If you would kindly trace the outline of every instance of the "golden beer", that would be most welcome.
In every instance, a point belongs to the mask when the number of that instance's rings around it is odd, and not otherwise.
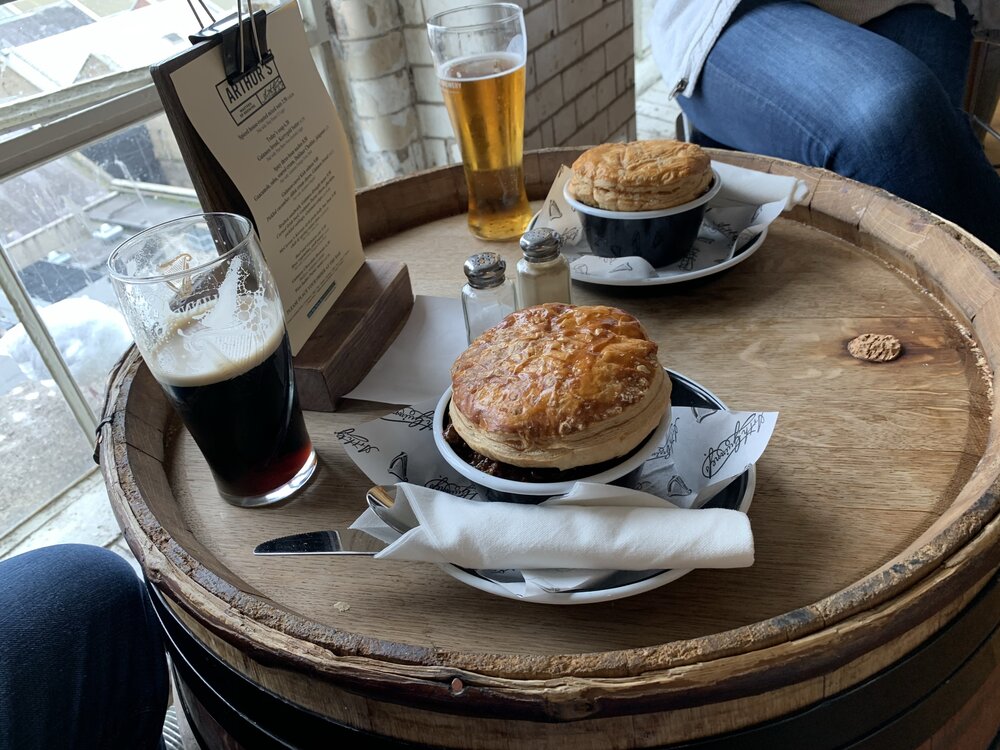
[[[440,81],[444,99],[461,148],[469,196],[468,222],[473,235],[486,240],[504,240],[519,237],[531,219],[531,210],[525,191],[522,160],[525,87],[525,65],[522,57],[501,52],[451,61],[441,72]]]

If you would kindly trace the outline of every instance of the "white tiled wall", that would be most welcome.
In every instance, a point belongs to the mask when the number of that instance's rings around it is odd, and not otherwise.
[[[351,134],[357,171],[361,181],[370,184],[421,169],[426,166],[415,93],[411,75],[408,38],[404,31],[403,3],[396,0],[331,0],[330,7],[340,87],[350,113],[345,118],[345,126]]]
[[[425,28],[426,19],[437,12],[467,4],[471,0],[331,0],[331,10],[338,47],[341,81],[351,105],[355,152],[362,178],[370,184],[418,169],[457,162],[461,158],[433,70]],[[635,138],[633,0],[515,0],[524,8],[528,42],[525,143],[527,149],[563,145],[587,145],[609,140]]]
[[[636,0],[634,8],[635,13],[634,24],[636,31],[634,42],[635,58],[635,81],[636,96],[639,97],[661,79],[652,57],[650,43],[647,31],[652,14],[655,0]]]

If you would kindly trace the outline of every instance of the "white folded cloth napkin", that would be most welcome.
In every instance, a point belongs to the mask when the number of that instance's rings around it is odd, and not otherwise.
[[[384,539],[397,537],[376,558],[443,563],[474,569],[573,569],[597,574],[609,571],[741,567],[752,565],[754,557],[753,539],[748,518],[743,512],[725,509],[684,509],[648,493],[614,486],[580,482],[568,493],[538,505],[468,500],[417,485],[402,483],[396,485],[398,490],[392,516],[412,528],[404,534],[375,534]],[[368,511],[351,526],[371,532],[375,515]]]
[[[783,209],[787,209],[804,200],[808,193],[808,186],[804,181],[790,176],[766,173],[713,160],[711,165],[719,174],[722,181],[722,187],[712,203],[724,205],[728,201],[760,205],[779,201],[783,202]]]

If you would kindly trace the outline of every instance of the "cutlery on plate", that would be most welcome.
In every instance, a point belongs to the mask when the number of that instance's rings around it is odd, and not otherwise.
[[[386,542],[381,541],[362,531],[354,529],[333,529],[322,531],[306,532],[272,539],[259,544],[254,550],[254,555],[349,555],[372,556],[388,546]],[[395,504],[395,486],[374,486],[366,494],[366,499],[370,508],[389,527],[402,534],[410,529],[386,512]]]
[[[389,545],[362,531],[347,528],[301,533],[272,539],[259,544],[254,550],[254,555],[347,555],[372,556]]]
[[[381,521],[395,531],[401,534],[407,533],[411,528],[398,520],[389,512],[395,502],[395,496],[396,490],[395,486],[374,486],[366,494],[366,501],[371,509]]]
[[[364,532],[353,529],[338,529],[334,530],[308,532],[272,539],[262,543],[254,549],[254,555],[339,555],[372,556],[389,545]],[[388,526],[402,535],[411,529],[388,513],[395,503],[396,488],[392,486],[374,486],[366,492],[366,501],[373,512]],[[481,578],[502,584],[523,583],[524,579],[519,570],[480,570],[468,572]],[[552,593],[559,593],[567,589],[536,584],[543,590]]]

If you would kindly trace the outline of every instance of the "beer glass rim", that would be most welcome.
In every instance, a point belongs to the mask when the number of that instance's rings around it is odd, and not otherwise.
[[[149,227],[126,239],[115,248],[110,255],[107,262],[110,276],[116,280],[133,284],[158,283],[179,279],[202,271],[223,262],[242,250],[253,238],[253,225],[247,217],[229,212],[199,212],[164,221]],[[125,250],[143,240],[146,236],[175,224],[191,223],[195,219],[202,220],[213,217],[231,219],[242,225],[244,236],[229,250],[198,265],[172,272],[145,276],[134,276],[120,272],[114,266],[115,261],[121,257]]]
[[[501,2],[493,3],[471,4],[439,12],[427,19],[427,27],[447,31],[466,31],[487,28],[519,16],[523,18],[523,9],[515,3]],[[510,11],[509,15],[489,21],[469,24],[453,25],[442,24],[441,21],[448,16],[471,10],[481,10],[485,8],[503,8]]]

